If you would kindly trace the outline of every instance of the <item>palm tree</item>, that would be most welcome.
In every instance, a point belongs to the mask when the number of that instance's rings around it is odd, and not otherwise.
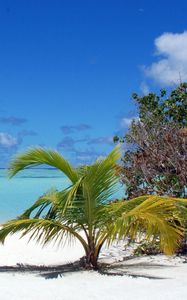
[[[57,152],[40,148],[31,149],[15,157],[12,161],[10,167],[10,176],[13,176],[22,170],[31,167],[45,164],[56,168],[62,171],[69,179],[71,183],[69,187],[60,191],[56,190],[50,191],[42,196],[29,208],[19,217],[2,225],[0,232],[0,241],[3,243],[8,234],[13,234],[20,231],[22,233],[21,237],[30,234],[30,239],[34,239],[38,242],[44,245],[52,241],[60,243],[73,237],[79,240],[85,251],[85,258],[86,266],[96,269],[98,268],[98,258],[101,248],[106,241],[108,245],[116,239],[122,239],[128,236],[134,239],[138,234],[143,233],[147,238],[160,237],[160,245],[163,251],[167,254],[172,254],[178,246],[183,234],[183,230],[181,226],[181,217],[177,210],[176,199],[166,199],[161,197],[151,196],[142,196],[129,201],[120,200],[114,201],[109,200],[120,185],[115,168],[117,162],[120,156],[120,152],[117,146],[107,157],[102,160],[98,160],[92,165],[76,169]]]

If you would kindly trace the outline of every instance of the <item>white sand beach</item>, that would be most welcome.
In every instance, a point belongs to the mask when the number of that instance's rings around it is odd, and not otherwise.
[[[123,242],[113,245],[107,250],[104,248],[100,256],[100,261],[111,264],[109,271],[127,275],[121,276],[111,276],[100,274],[95,271],[80,271],[63,273],[55,279],[46,279],[38,272],[0,272],[0,299],[7,300],[20,300],[24,299],[33,300],[37,299],[42,300],[69,300],[90,299],[97,300],[101,299],[112,300],[118,299],[139,300],[160,300],[164,299],[171,300],[178,299],[183,300],[187,299],[187,259],[184,257],[167,257],[163,255],[138,257],[129,259],[126,258],[131,251],[124,251]],[[74,245],[61,248],[56,248],[51,245],[43,248],[33,242],[28,243],[28,238],[19,239],[19,235],[17,234],[7,238],[5,245],[0,245],[0,266],[32,265],[44,265],[49,266],[56,265],[60,265],[77,260],[85,254],[77,241]]]

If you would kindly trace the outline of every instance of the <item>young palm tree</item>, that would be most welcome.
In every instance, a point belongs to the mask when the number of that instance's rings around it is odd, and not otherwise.
[[[68,188],[61,191],[51,191],[42,196],[28,209],[19,218],[4,223],[0,232],[0,241],[3,242],[8,234],[12,234],[21,230],[23,236],[29,233],[30,239],[34,239],[44,245],[52,241],[59,242],[63,242],[65,237],[68,241],[72,236],[80,241],[85,251],[85,255],[86,265],[97,270],[98,265],[97,263],[100,250],[105,242],[109,244],[116,239],[122,239],[128,237],[135,238],[139,233],[143,233],[147,238],[160,237],[160,244],[163,251],[167,254],[172,254],[178,246],[183,234],[180,215],[177,210],[177,204],[176,199],[169,199],[153,196],[143,196],[129,201],[119,200],[113,202],[109,200],[118,187],[118,178],[116,174],[115,167],[116,163],[120,156],[119,148],[117,146],[108,156],[102,160],[98,160],[94,164],[77,169],[73,168],[58,152],[39,148],[31,149],[15,158],[11,163],[10,168],[10,173],[11,177],[20,171],[27,168],[44,164],[54,167],[62,171],[69,179],[71,183]]]

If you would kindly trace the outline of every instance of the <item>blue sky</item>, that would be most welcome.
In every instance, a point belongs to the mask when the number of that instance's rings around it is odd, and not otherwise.
[[[105,155],[113,147],[112,137],[119,132],[123,133],[128,126],[130,119],[136,116],[136,109],[130,95],[134,92],[142,94],[164,87],[169,88],[180,80],[187,81],[187,23],[186,19],[187,1],[125,1],[120,0],[106,1],[99,0],[92,1],[34,0],[30,1],[20,0],[1,0],[0,5],[0,142],[0,167],[6,166],[13,155],[32,146],[41,146],[56,149],[75,164],[92,162],[96,157]]]

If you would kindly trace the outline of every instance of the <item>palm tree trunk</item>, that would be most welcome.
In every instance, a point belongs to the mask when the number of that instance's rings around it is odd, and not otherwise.
[[[96,270],[98,269],[98,254],[96,250],[94,241],[92,240],[90,240],[88,244],[88,247],[86,251],[85,263],[85,267],[88,268],[90,268]]]
[[[108,235],[107,234],[103,237],[96,244],[93,235],[91,239],[87,236],[88,238],[88,244],[86,249],[85,250],[86,255],[85,258],[84,264],[85,268],[90,268],[96,270],[98,270],[98,260],[99,254],[104,243]]]
[[[91,269],[97,270],[98,269],[98,265],[97,263],[98,257],[91,251],[87,253],[86,256],[86,262],[85,267]]]

